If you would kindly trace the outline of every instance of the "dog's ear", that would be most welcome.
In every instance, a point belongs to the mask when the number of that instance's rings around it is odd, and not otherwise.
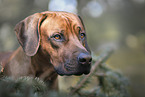
[[[34,14],[28,17],[20,22],[15,26],[15,30],[17,38],[24,51],[26,54],[26,55],[30,56],[34,56],[37,52],[38,48],[39,48],[40,36],[39,31],[40,33],[40,27],[42,23],[47,16],[45,14],[37,13],[35,14]]]
[[[78,17],[80,20],[85,30],[85,26],[81,17],[78,15]]]
[[[85,41],[85,47],[91,54],[91,51],[87,43],[87,38]],[[84,27],[84,31],[85,30],[85,26],[81,17],[78,15],[78,19],[79,18],[81,22],[83,27]]]

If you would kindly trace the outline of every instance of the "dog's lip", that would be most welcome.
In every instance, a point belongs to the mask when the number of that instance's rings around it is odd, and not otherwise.
[[[75,71],[76,69],[76,67],[75,66],[71,66],[73,65],[69,63],[65,64],[64,63],[64,68],[69,71]]]
[[[90,69],[84,70],[85,71],[81,70],[83,71],[79,70],[79,71],[75,68],[77,67],[65,66],[66,71],[68,72],[68,71],[72,73],[68,74],[65,75],[74,75],[79,76],[84,74],[85,75],[89,74],[90,73]]]
[[[56,69],[57,73],[61,76],[65,76],[63,75],[69,76],[73,75],[77,76],[84,75],[82,74],[86,75],[90,73],[90,66],[83,66],[85,67],[81,66],[80,68],[80,64],[79,64],[65,63],[64,65],[60,67],[62,69]]]

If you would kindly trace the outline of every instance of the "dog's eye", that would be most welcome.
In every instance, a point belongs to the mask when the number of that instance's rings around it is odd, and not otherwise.
[[[57,34],[52,37],[57,40],[61,40],[61,35]]]
[[[84,34],[86,33],[81,33],[80,36],[82,40],[86,35]]]

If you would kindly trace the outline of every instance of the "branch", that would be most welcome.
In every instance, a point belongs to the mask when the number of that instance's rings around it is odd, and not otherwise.
[[[90,73],[82,79],[82,81],[76,85],[76,86],[72,88],[69,95],[74,95],[72,94],[78,93],[78,91],[82,88],[80,87],[84,87],[83,86],[88,80],[95,72],[98,66],[105,62],[110,56],[112,54],[113,50],[109,50],[111,49],[107,50],[99,56],[99,57],[93,66]]]

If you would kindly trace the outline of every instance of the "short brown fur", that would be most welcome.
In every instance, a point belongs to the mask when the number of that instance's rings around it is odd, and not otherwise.
[[[89,73],[89,70],[84,70],[82,69],[87,67],[80,67],[78,64],[78,60],[77,58],[80,53],[86,53],[90,56],[90,51],[88,47],[86,39],[81,40],[80,37],[80,33],[85,33],[85,30],[83,25],[80,19],[75,15],[71,13],[63,12],[53,12],[45,11],[47,12],[37,13],[32,15],[28,17],[16,25],[15,29],[16,33],[16,35],[21,46],[15,51],[11,53],[6,53],[0,54],[0,64],[1,62],[3,69],[4,67],[3,73],[4,75],[14,77],[12,78],[17,78],[21,76],[27,76],[38,77],[48,83],[50,89],[54,89],[56,90],[58,89],[57,78],[58,74],[63,75],[73,75],[79,74],[77,75],[83,74],[84,71],[88,73]],[[64,40],[58,40],[54,38],[54,34],[60,34],[61,32],[63,39]],[[79,32],[78,27],[82,28],[81,29],[81,32]],[[90,69],[90,62],[89,64],[88,68]]]

